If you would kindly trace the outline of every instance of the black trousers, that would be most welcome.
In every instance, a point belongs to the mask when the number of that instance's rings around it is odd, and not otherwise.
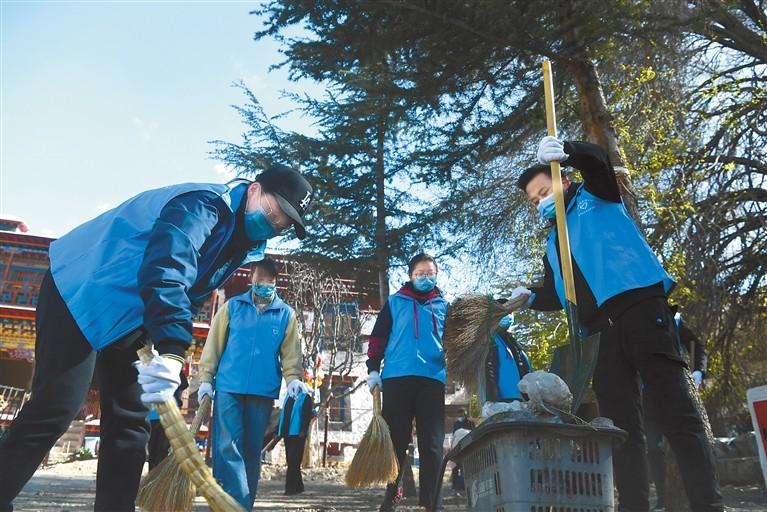
[[[419,506],[431,507],[443,454],[445,410],[445,386],[440,382],[428,377],[407,377],[383,379],[383,402],[382,415],[389,425],[394,446],[401,468],[405,467],[408,446],[411,441],[413,418],[416,424],[419,454]],[[401,486],[403,474],[401,469],[396,483]]]
[[[100,449],[97,473],[95,511],[133,511],[149,433],[148,410],[140,400],[140,387],[137,383],[137,372],[131,363],[136,360],[137,342],[124,343],[118,342],[96,353],[84,337],[66,306],[48,272],[43,281],[39,295],[36,317],[36,362],[32,385],[31,399],[27,402],[0,442],[0,510],[12,510],[11,503],[34,473],[47,453],[66,430],[81,408],[95,371],[99,384],[101,406],[100,433]]]
[[[150,434],[147,451],[148,468],[150,471],[165,459],[169,455],[170,445],[169,441],[159,420],[150,420]]]
[[[692,508],[695,512],[722,511],[723,507],[716,476],[712,450],[705,433],[704,427],[689,391],[685,363],[678,351],[677,334],[672,312],[664,298],[654,298],[642,301],[626,310],[617,318],[609,320],[601,329],[600,348],[593,383],[602,415],[612,419],[616,425],[628,431],[628,440],[614,452],[614,469],[621,511],[630,512],[646,512],[649,508],[649,487],[640,380],[643,386],[644,399],[654,405],[660,427],[675,453],[680,466],[686,492]]]
[[[286,436],[284,440],[287,466],[285,488],[285,494],[297,494],[304,492],[304,486],[301,471],[301,466],[306,438],[305,436]]]
[[[657,414],[651,403],[643,401],[644,409],[644,422],[647,444],[647,455],[650,473],[650,477],[655,485],[657,497],[657,504],[662,506],[665,502],[665,495],[666,465],[665,461],[663,433],[657,419]]]

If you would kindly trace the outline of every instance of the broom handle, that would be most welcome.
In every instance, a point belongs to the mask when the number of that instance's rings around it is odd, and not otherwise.
[[[557,230],[566,300],[577,306],[574,282],[570,245],[566,219],[566,215],[561,177],[560,161],[551,161],[550,165],[551,169],[555,201]],[[556,137],[557,133],[552,74],[550,60],[543,60],[543,70],[546,118],[548,135]]]
[[[190,431],[194,435],[198,434],[204,421],[206,420],[209,415],[212,401],[210,396],[206,394],[202,398],[190,427]]]
[[[155,407],[160,417],[161,424],[175,456],[182,470],[205,498],[213,512],[244,512],[243,508],[230,496],[224,491],[213,477],[196,447],[194,437],[191,432],[187,429],[175,399],[172,397],[164,402],[156,403]],[[150,364],[154,356],[150,345],[146,345],[137,351],[138,357],[143,364]]]
[[[382,410],[381,397],[381,391],[379,386],[375,386],[372,391],[373,399],[374,410],[374,414],[380,415]]]

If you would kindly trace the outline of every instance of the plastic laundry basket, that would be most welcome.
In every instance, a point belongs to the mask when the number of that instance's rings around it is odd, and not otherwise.
[[[613,487],[612,446],[625,440],[625,432],[604,419],[587,425],[574,425],[515,419],[514,413],[503,413],[492,417],[460,441],[447,457],[463,467],[469,510],[487,512],[613,512],[615,508]]]

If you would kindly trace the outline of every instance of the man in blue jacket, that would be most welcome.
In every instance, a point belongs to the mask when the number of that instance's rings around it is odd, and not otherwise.
[[[571,247],[579,318],[588,331],[602,333],[593,384],[601,413],[629,433],[627,441],[615,450],[614,467],[621,510],[646,512],[649,508],[649,487],[639,381],[643,381],[645,398],[657,407],[658,421],[677,455],[687,495],[695,512],[723,510],[711,450],[701,420],[687,386],[686,364],[679,352],[676,326],[666,298],[676,284],[664,269],[623,205],[614,171],[604,148],[584,142],[562,142],[553,137],[544,137],[538,148],[539,165],[526,169],[519,178],[518,185],[550,226],[544,263],[544,280],[542,286],[515,292],[531,294],[528,304],[534,309],[545,311],[562,310],[565,300],[556,231],[550,162],[555,160],[574,167],[582,173],[583,184],[562,179]]]
[[[192,339],[192,318],[207,299],[240,265],[263,258],[267,240],[285,232],[292,224],[299,239],[306,235],[303,217],[312,195],[311,186],[296,170],[277,165],[261,173],[253,183],[240,179],[227,184],[186,183],[145,192],[80,226],[50,245],[50,269],[41,286],[36,315],[36,365],[31,397],[0,443],[0,511],[12,511],[12,502],[82,406],[94,372],[99,381],[101,408],[101,441],[94,510],[133,511],[148,438],[147,404],[169,399],[178,386],[185,351]],[[134,365],[137,350],[145,340],[151,341],[158,355],[150,365]]]

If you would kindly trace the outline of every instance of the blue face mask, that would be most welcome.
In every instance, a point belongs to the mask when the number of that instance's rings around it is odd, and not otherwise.
[[[264,210],[260,207],[252,212],[244,214],[245,232],[249,240],[254,241],[258,241],[267,240],[278,235],[278,233],[269,221]]]
[[[541,200],[537,206],[537,210],[542,217],[547,220],[553,220],[556,216],[556,211],[555,206],[554,195],[553,193]]]
[[[437,279],[436,275],[432,277],[426,276],[419,276],[412,281],[413,286],[416,291],[420,293],[426,293],[431,291],[436,287]]]
[[[510,314],[501,318],[499,322],[499,326],[503,329],[507,330],[512,324],[513,322],[513,316],[514,315]]]
[[[257,297],[266,299],[273,297],[276,291],[276,285],[272,284],[253,283],[252,288],[253,292]]]

